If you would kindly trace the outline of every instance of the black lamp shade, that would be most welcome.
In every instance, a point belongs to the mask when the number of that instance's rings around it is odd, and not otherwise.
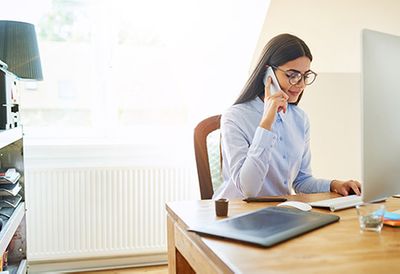
[[[43,80],[41,64],[36,34],[34,25],[29,23],[13,21],[8,21],[0,20],[0,60],[4,62],[8,65],[8,70],[13,73],[18,77],[22,79],[26,79]]]

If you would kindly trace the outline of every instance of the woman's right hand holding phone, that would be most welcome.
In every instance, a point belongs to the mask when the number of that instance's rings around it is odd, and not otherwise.
[[[285,114],[287,107],[287,101],[290,97],[281,90],[273,94],[272,95],[270,90],[272,78],[268,77],[265,87],[264,98],[264,111],[263,116],[260,123],[260,127],[262,127],[268,130],[271,130],[277,114],[279,111],[283,111]]]

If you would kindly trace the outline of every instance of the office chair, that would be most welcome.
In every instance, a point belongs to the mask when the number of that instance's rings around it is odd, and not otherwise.
[[[194,131],[194,142],[196,162],[198,174],[201,199],[211,199],[214,193],[214,190],[218,188],[222,184],[221,165],[222,159],[220,147],[220,123],[221,115],[216,115],[205,119],[197,125]]]

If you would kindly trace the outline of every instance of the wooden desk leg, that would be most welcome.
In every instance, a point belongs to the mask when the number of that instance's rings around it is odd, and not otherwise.
[[[170,274],[174,274],[178,273],[190,274],[195,273],[195,272],[188,262],[178,250],[175,245],[175,223],[173,219],[168,215],[167,218],[167,227],[168,249],[168,270]]]
[[[167,242],[168,250],[168,272],[171,274],[175,274],[177,269],[176,268],[176,257],[175,236],[175,222],[168,213],[167,216],[167,236],[168,244]]]
[[[176,252],[175,254],[176,264],[176,273],[190,274],[194,274],[196,273],[187,261],[180,252],[176,249],[175,248]]]

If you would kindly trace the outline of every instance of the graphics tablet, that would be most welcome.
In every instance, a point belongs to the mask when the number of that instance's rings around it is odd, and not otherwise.
[[[324,214],[313,212],[306,212],[291,208],[275,207],[269,207],[255,211],[219,221],[213,223],[202,227],[192,227],[187,230],[204,234],[222,237],[250,243],[268,247],[318,228],[339,220],[338,216],[330,214]]]

